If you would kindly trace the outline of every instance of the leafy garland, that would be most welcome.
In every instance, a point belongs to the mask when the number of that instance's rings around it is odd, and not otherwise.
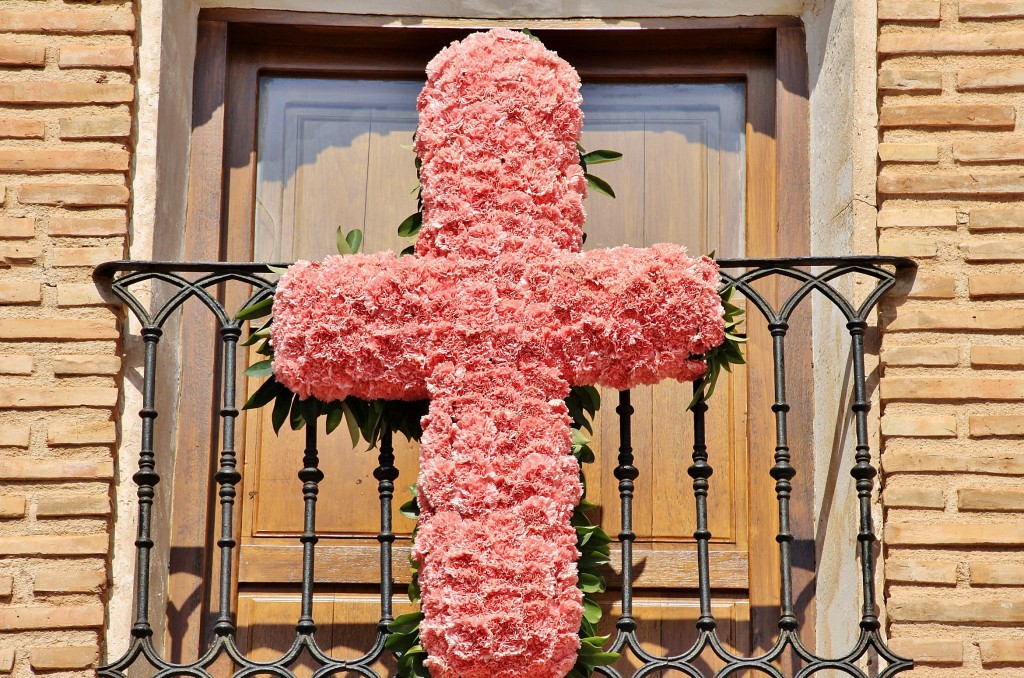
[[[273,403],[271,420],[275,433],[287,422],[295,431],[325,415],[327,434],[333,433],[345,420],[353,447],[362,439],[375,449],[385,431],[402,433],[409,440],[419,441],[422,435],[421,418],[427,414],[429,400],[407,401],[363,400],[350,395],[341,401],[325,402],[313,397],[302,400],[275,379],[272,368],[274,353],[270,340],[273,298],[268,296],[241,309],[235,319],[251,321],[267,318],[241,345],[258,345],[254,351],[265,358],[252,365],[244,373],[253,378],[269,377],[251,396],[242,409],[258,409]],[[579,552],[577,585],[583,593],[583,612],[577,662],[566,678],[589,678],[597,667],[616,663],[620,654],[603,650],[610,637],[597,635],[596,629],[603,613],[595,595],[605,592],[607,587],[601,568],[610,562],[610,536],[585,514],[598,506],[587,500],[584,465],[596,461],[586,433],[593,434],[592,419],[600,407],[600,393],[592,386],[574,386],[565,401],[573,421],[572,452],[579,462],[583,495],[571,518]],[[737,330],[743,316],[742,308],[730,302],[735,289],[730,285],[722,290],[726,340],[700,357],[709,365],[689,407],[711,397],[721,370],[731,371],[731,365],[745,363],[739,346],[746,338]],[[424,615],[419,611],[398,616],[390,625],[385,647],[397,657],[399,678],[430,678],[424,662],[428,655],[419,641],[419,627]],[[588,166],[618,160],[623,154],[605,149],[588,152],[577,143],[579,159],[590,190],[615,198],[614,190],[606,181],[588,172]],[[364,236],[358,228],[345,233],[340,226],[335,236],[339,255],[360,253]],[[422,188],[416,180],[417,210],[398,226],[399,236],[416,238],[422,224]],[[412,574],[408,594],[413,603],[421,598],[418,585],[419,563],[410,557]],[[418,519],[419,509],[413,484],[413,498],[399,509],[408,518]],[[401,250],[401,255],[414,254],[414,243]],[[282,274],[285,269],[269,267],[272,272]],[[415,158],[418,180],[421,161]]]

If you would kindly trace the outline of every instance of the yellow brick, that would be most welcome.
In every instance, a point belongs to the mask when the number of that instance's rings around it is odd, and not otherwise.
[[[29,652],[29,662],[34,671],[49,671],[85,669],[93,665],[98,657],[98,648],[94,646],[81,646],[79,647],[50,647],[32,648]]]
[[[887,559],[885,563],[885,576],[888,581],[927,584],[955,585],[957,580],[957,563],[949,560],[904,560],[894,556]]]
[[[885,528],[885,539],[888,545],[953,546],[1015,546],[1024,545],[1024,523],[963,523],[931,520],[926,522],[919,522],[894,524],[890,522]]]
[[[49,459],[20,459],[16,460],[0,458],[0,480],[84,480],[99,479],[106,480],[113,477],[113,463],[109,461],[97,462],[71,461],[66,460],[56,461]]]
[[[925,163],[933,163],[938,162],[939,148],[937,144],[929,143],[879,143],[879,159],[884,162]]]
[[[959,349],[955,346],[931,346],[916,345],[888,348],[882,352],[881,359],[884,365],[891,366],[956,366],[959,361]]]
[[[0,392],[0,408],[22,409],[76,407],[97,407],[108,408],[116,405],[118,392],[116,388],[89,387],[73,388],[66,387],[54,388],[34,388],[28,389],[10,389]]]
[[[23,375],[27,375],[32,373],[34,365],[33,357],[31,355],[15,354],[10,354],[6,355],[0,355],[0,374]]]
[[[897,237],[882,238],[879,242],[879,254],[889,256],[895,256],[921,258],[931,258],[937,256],[937,241],[932,238],[919,238]]]
[[[40,535],[5,537],[0,537],[0,555],[79,555],[106,554],[109,546],[109,536],[105,534],[83,535]]]
[[[959,0],[959,18],[964,19],[996,19],[1019,18],[1024,17],[1024,3],[1019,0]]]
[[[66,320],[53,318],[43,319],[30,319],[21,318],[4,320],[0,325],[0,340],[90,340],[117,339],[119,335],[114,318],[101,320]]]
[[[980,240],[961,244],[960,249],[965,255],[965,259],[970,262],[988,261],[997,262],[1009,262],[1024,261],[1024,241],[1004,240]]]
[[[134,17],[130,11],[115,11],[100,9],[66,9],[51,11],[0,11],[0,27],[7,32],[56,34],[131,33],[135,27]]]
[[[22,45],[9,44],[5,45],[0,45],[0,66],[10,67],[13,66],[43,66],[45,63],[45,47],[41,45]],[[0,24],[0,29],[5,28]]]
[[[0,305],[7,304],[39,304],[42,298],[41,287],[39,283],[19,282],[0,282]]]
[[[998,378],[967,378],[958,376],[945,378],[939,377],[884,377],[881,381],[881,397],[885,400],[929,400],[1014,401],[1024,399],[1024,379]]]
[[[952,299],[955,295],[955,281],[952,277],[920,275],[914,277],[912,281],[912,288],[903,294],[911,298],[928,299]],[[894,290],[893,294],[897,297],[898,293]]]
[[[0,104],[26,105],[33,104],[70,105],[127,103],[133,101],[135,88],[131,85],[109,84],[75,83],[54,81],[50,82],[0,82]]]
[[[115,375],[120,371],[121,361],[119,357],[104,355],[60,355],[55,357],[53,363],[54,373],[60,375]]]
[[[122,218],[95,218],[87,219],[65,218],[51,218],[48,225],[48,233],[53,236],[73,236],[84,237],[107,236],[119,236],[126,234],[126,220]]]
[[[878,20],[883,21],[940,21],[940,3],[936,0],[878,0]]]
[[[58,66],[63,69],[72,68],[131,68],[134,64],[134,55],[131,46],[118,47],[104,46],[65,46],[59,48]]]
[[[95,284],[60,284],[57,288],[57,306],[62,307],[115,305],[120,303],[113,295],[109,300],[103,297]]]
[[[67,421],[56,421],[48,424],[48,444],[57,445],[109,444],[114,442],[116,438],[116,431],[114,422],[89,422]]]
[[[35,260],[41,255],[42,251],[40,247],[35,245],[19,244],[8,244],[0,243],[0,258],[9,264],[13,262],[30,262]]]
[[[1024,664],[1024,640],[1016,639],[993,639],[989,640],[983,640],[978,643],[981,655],[982,666],[994,665]]]
[[[1004,52],[1018,52],[1024,50],[1024,32],[1012,31],[955,33],[944,31],[929,31],[917,33],[892,33],[879,36],[878,49],[880,54],[988,54]]]
[[[883,502],[887,507],[920,508],[941,509],[945,508],[945,500],[941,488],[937,487],[886,487],[882,494]]]
[[[958,508],[962,511],[977,511],[1000,512],[1024,511],[1024,493],[1019,489],[966,487],[958,490]]]
[[[963,642],[959,640],[948,640],[905,638],[892,638],[888,644],[892,650],[905,657],[912,657],[916,663],[927,664],[963,664]]]
[[[28,426],[4,426],[0,428],[0,447],[16,447],[27,448],[30,442],[31,430]]]
[[[1024,565],[1004,562],[994,563],[970,562],[970,577],[972,585],[991,585],[1024,586]]]
[[[1024,74],[1020,68],[1002,68],[996,69],[982,68],[960,70],[957,74],[957,90],[963,91],[998,90],[1003,89],[1016,88],[1024,86]]]
[[[884,91],[923,93],[939,93],[942,88],[942,72],[936,71],[881,70],[878,75],[878,89]]]
[[[907,595],[893,595],[889,602],[888,608],[891,620],[898,621],[931,622],[940,623],[970,623],[999,624],[1024,622],[1024,599],[1018,596],[979,600],[967,598],[955,598],[951,596],[925,598]]]
[[[127,187],[119,185],[95,184],[25,184],[20,187],[19,199],[22,203],[61,206],[83,207],[88,206],[121,206],[127,204],[129,192]]]
[[[0,238],[32,238],[35,234],[35,222],[34,218],[28,217],[0,217]]]
[[[1003,230],[1007,231],[1024,230],[1024,209],[1019,208],[1015,209],[972,209],[969,216],[969,227],[971,231],[988,231]]]
[[[973,104],[932,104],[930,105],[894,105],[882,107],[879,122],[881,127],[946,127],[969,128],[990,128],[1013,127],[1015,120],[1015,111],[1014,106]]]
[[[10,597],[13,593],[13,577],[5,576],[0,578],[0,597]]]
[[[131,129],[131,119],[126,115],[121,116],[114,116],[79,118],[62,118],[59,123],[59,136],[63,139],[102,138],[120,138],[129,136]]]
[[[84,628],[101,627],[104,622],[103,606],[97,602],[93,604],[69,606],[49,606],[35,605],[28,607],[0,607],[0,627],[8,631],[43,629]]]
[[[953,145],[953,151],[954,159],[963,163],[998,163],[1024,160],[1024,139],[1014,138],[1010,139],[988,140],[955,141]]]
[[[1024,367],[1024,348],[1016,347],[977,345],[971,347],[971,364],[975,367],[998,367],[1007,368]]]
[[[970,307],[959,309],[909,309],[899,308],[894,320],[886,327],[890,332],[900,331],[943,330],[952,331],[999,331],[1024,329],[1024,310],[1006,309],[988,309],[980,310]]]
[[[0,518],[7,519],[24,517],[26,513],[26,502],[24,496],[0,496]]]
[[[921,175],[901,173],[888,174],[878,177],[878,191],[885,194],[930,194],[996,195],[1019,194],[1024,183],[1024,172],[997,172],[999,173],[939,174]]]
[[[0,650],[0,673],[9,673],[13,670],[14,660],[14,650],[10,649]]]
[[[33,150],[19,149],[0,149],[0,172],[24,173],[73,172],[127,171],[129,160],[128,151],[118,150],[103,150],[55,149]]]
[[[69,267],[86,266],[91,268],[101,263],[114,260],[120,260],[123,256],[123,249],[119,247],[88,247],[86,248],[56,248],[52,251],[51,260],[52,265],[56,267]]]
[[[1017,436],[1024,435],[1024,419],[1016,415],[971,415],[969,419],[970,437],[1001,436]]]
[[[49,593],[56,592],[88,592],[98,590],[106,584],[106,574],[102,570],[76,569],[71,571],[63,570],[40,571],[35,574],[33,590],[37,592]]]
[[[1024,278],[1016,274],[988,274],[984,275],[973,275],[969,277],[969,293],[972,298],[1001,297],[1007,297],[1024,296]]]
[[[43,139],[45,132],[45,126],[44,122],[40,120],[22,119],[7,119],[5,120],[0,120],[0,137],[5,138]]]
[[[948,454],[913,451],[893,451],[890,446],[882,456],[882,464],[887,473],[951,473],[958,472],[997,475],[1017,475],[1024,474],[1024,454],[1003,453],[999,454],[980,454],[966,451],[954,454]]]
[[[881,425],[882,435],[893,437],[955,437],[957,432],[956,416],[950,415],[915,416],[905,415],[885,415],[882,419]]]
[[[51,517],[81,515],[106,515],[110,513],[110,501],[108,496],[93,494],[79,494],[63,495],[48,494],[40,496],[37,502],[36,515],[42,517]]]

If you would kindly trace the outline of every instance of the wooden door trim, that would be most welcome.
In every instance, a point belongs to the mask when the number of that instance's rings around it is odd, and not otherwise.
[[[385,26],[390,18],[211,8],[200,13],[195,78],[194,117],[185,236],[186,260],[245,260],[251,256],[252,197],[255,189],[256,91],[260,71],[386,77],[417,77],[433,51],[419,48],[428,29],[431,42],[446,31],[463,32],[503,22],[433,20],[430,26]],[[638,21],[639,28],[619,29],[592,21],[528,21],[560,40],[569,35],[565,30],[600,30],[613,44],[616,36],[643,37],[648,47],[643,54],[618,52],[613,63],[596,59],[589,74],[585,63],[579,66],[583,76],[608,82],[639,73],[651,79],[745,77],[748,88],[748,227],[768,235],[768,239],[748,238],[747,256],[793,256],[809,253],[807,76],[805,41],[801,22],[795,17],[740,17],[723,19],[663,19]],[[261,41],[330,33],[331,29],[362,38],[351,43],[413,44],[414,49],[374,51],[370,58],[341,60],[355,51],[328,49],[316,45],[276,47]],[[764,610],[777,601],[777,570],[773,581],[764,581],[750,564],[752,623],[756,638],[769,638],[776,632],[776,616],[759,611],[754,588],[764,591]],[[796,481],[791,513],[798,539],[812,540],[812,487]],[[810,424],[812,415],[793,419],[790,430],[794,468],[813,469]],[[685,53],[685,60],[650,67],[653,48],[680,44],[680,36],[690,36],[682,44],[707,47],[707,42],[729,38],[721,49]],[[207,526],[211,518],[210,507],[176,493],[172,500],[180,523]],[[750,503],[767,491],[774,503],[774,489],[768,480],[769,454],[751,459]],[[795,549],[800,575],[794,577],[798,594],[813,590],[813,551]],[[775,527],[759,529],[750,521],[751,549],[761,553],[776,553]],[[805,359],[789,361],[797,369],[790,377],[791,393],[810,393],[809,351]],[[180,469],[209,468],[208,448],[185,450],[179,444]],[[210,361],[210,346],[204,342],[183,342],[183,361],[190,365]],[[751,384],[753,402],[770,402],[774,397],[769,383]],[[182,401],[195,422],[212,421],[212,409]],[[814,634],[812,608],[803,623],[803,634]],[[295,29],[317,23],[304,33]]]

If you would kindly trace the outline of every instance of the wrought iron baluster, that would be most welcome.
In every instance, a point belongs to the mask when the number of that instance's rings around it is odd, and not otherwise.
[[[318,484],[323,480],[324,474],[319,468],[317,432],[317,420],[306,423],[305,444],[303,460],[303,468],[298,472],[298,477],[303,483],[302,487],[304,507],[303,522],[303,532],[299,539],[303,549],[302,560],[301,607],[299,620],[295,629],[299,634],[308,635],[314,634],[317,628],[313,616],[314,570],[315,566],[314,549],[319,540],[316,531],[316,506],[319,490]]]
[[[852,354],[854,373],[854,401],[851,406],[855,418],[856,442],[855,465],[851,473],[856,482],[859,507],[859,530],[857,535],[861,564],[863,605],[860,626],[866,631],[873,632],[878,630],[880,626],[877,614],[875,593],[873,547],[876,540],[871,513],[871,495],[877,470],[872,466],[869,440],[867,415],[870,410],[870,403],[866,394],[866,378],[864,364],[864,335],[867,325],[864,320],[858,319],[847,323],[852,343]]]
[[[621,547],[622,589],[621,612],[615,628],[624,633],[631,634],[636,630],[637,626],[633,617],[632,604],[633,595],[632,548],[635,537],[632,526],[632,502],[634,490],[634,482],[638,475],[638,471],[633,465],[634,461],[631,432],[631,417],[634,412],[631,402],[631,395],[629,389],[619,393],[619,403],[615,410],[619,417],[620,439],[618,462],[614,474],[618,481],[621,505],[621,527],[618,537]]]
[[[788,443],[787,418],[790,409],[786,395],[785,352],[785,339],[789,326],[784,320],[772,320],[768,326],[773,342],[774,388],[775,401],[772,405],[776,427],[775,463],[769,474],[775,480],[779,514],[779,531],[777,537],[780,553],[781,594],[779,628],[784,631],[796,631],[798,624],[793,605],[792,564],[792,543],[794,539],[790,523],[790,502],[792,490],[792,480],[797,473],[790,463],[791,455]]]
[[[393,579],[392,546],[395,539],[392,524],[392,500],[394,495],[395,483],[399,475],[398,469],[394,466],[395,460],[393,444],[393,432],[386,427],[381,436],[378,464],[373,476],[378,480],[378,489],[380,505],[380,531],[377,538],[380,544],[380,557],[381,579],[380,586],[381,604],[381,616],[378,627],[382,633],[386,633],[388,624],[393,620],[392,598],[393,594]]]
[[[154,543],[151,533],[152,511],[156,486],[161,478],[155,470],[154,437],[154,421],[158,415],[155,405],[156,355],[158,343],[162,335],[162,329],[152,326],[146,326],[141,330],[145,346],[143,391],[143,405],[139,415],[142,420],[142,437],[139,461],[139,469],[133,476],[133,481],[137,484],[138,508],[138,523],[135,544],[137,552],[135,581],[136,585],[135,598],[136,616],[131,633],[134,638],[147,638],[152,636],[152,629],[149,618],[149,594],[151,581],[150,556]]]
[[[712,613],[709,552],[709,543],[712,535],[709,529],[708,520],[707,500],[709,491],[709,480],[714,471],[708,462],[709,457],[706,442],[705,415],[709,407],[702,397],[694,405],[692,409],[694,438],[692,458],[693,463],[687,470],[692,479],[696,505],[696,528],[694,534],[697,544],[698,576],[700,615],[697,621],[698,631],[713,632],[718,625]],[[700,393],[703,381],[699,379],[694,385],[694,393]]]
[[[239,412],[236,406],[236,384],[237,344],[242,330],[236,323],[222,327],[220,331],[223,350],[223,402],[219,413],[222,420],[222,446],[219,468],[214,477],[218,483],[221,508],[221,535],[216,544],[220,549],[220,572],[219,609],[214,631],[219,636],[231,635],[236,630],[231,615],[231,599],[232,551],[237,544],[233,532],[233,511],[237,485],[242,478],[237,467],[237,459],[235,447],[235,425]]]

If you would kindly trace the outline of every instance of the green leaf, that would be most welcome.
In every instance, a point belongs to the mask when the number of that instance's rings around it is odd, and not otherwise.
[[[593,574],[584,573],[580,573],[579,578],[578,587],[585,593],[600,593],[605,591],[606,586],[604,581],[599,577]]]
[[[421,190],[421,184],[419,180],[417,180],[414,186],[410,192],[408,193],[411,195],[416,193]]]
[[[415,245],[411,245],[402,249],[399,256],[406,256],[415,254]]]
[[[415,645],[419,643],[419,637],[418,633],[398,633],[388,636],[385,642],[385,648],[398,654],[404,654]]]
[[[572,431],[572,445],[577,446],[583,446],[588,444],[592,440],[587,437],[579,430],[574,428]]]
[[[424,618],[424,613],[420,611],[400,615],[392,622],[388,626],[389,631],[393,633],[408,633],[417,629]]]
[[[596,456],[592,449],[588,446],[584,445],[574,452],[574,454],[579,461],[584,464],[594,463],[596,460]]]
[[[288,267],[280,267],[268,264],[267,267],[270,272],[275,273],[280,275],[285,273],[288,269]]]
[[[398,227],[398,235],[402,237],[410,237],[418,233],[422,225],[422,212],[416,212],[405,219]]]
[[[250,320],[266,316],[270,314],[272,310],[273,300],[273,296],[267,296],[239,310],[235,316],[235,320]]]
[[[359,442],[360,437],[359,424],[355,414],[347,401],[343,401],[341,406],[349,432],[352,446],[355,447]]]
[[[624,154],[614,151],[602,149],[585,153],[582,157],[582,161],[588,165],[597,164],[616,161],[622,158]]]
[[[419,513],[418,500],[414,497],[401,505],[399,509],[401,514],[406,517],[414,520],[418,519]]]
[[[607,182],[600,178],[589,173],[585,173],[584,175],[587,180],[587,184],[589,189],[613,198],[616,197],[612,188]]]
[[[344,417],[344,412],[343,408],[339,403],[335,402],[330,407],[326,414],[326,433],[329,434],[336,430],[341,423]]]
[[[268,380],[261,385],[250,397],[243,406],[243,409],[253,409],[262,407],[274,400],[281,391],[286,391],[285,387],[278,382],[272,375]]]
[[[273,361],[269,359],[259,361],[248,367],[245,371],[245,375],[254,378],[260,378],[270,376],[273,372],[272,365]]]
[[[277,396],[271,417],[274,431],[277,434],[287,419],[293,397],[291,391],[283,390]]]
[[[350,255],[355,253],[349,244],[345,236],[342,226],[339,226],[336,231],[336,246],[337,250],[340,255]]]
[[[583,601],[584,610],[583,613],[583,617],[592,624],[597,624],[603,615],[601,608],[595,601],[588,597],[585,597]],[[581,656],[583,649],[584,645],[581,645]]]
[[[292,402],[289,418],[289,423],[292,430],[300,430],[306,423],[301,410],[301,401],[297,393],[295,395]]]
[[[520,31],[525,35],[526,35],[535,41],[540,42],[540,39],[536,36],[527,28],[524,28]]]
[[[359,229],[353,229],[346,235],[345,239],[352,253],[360,253],[363,241],[363,232]]]

